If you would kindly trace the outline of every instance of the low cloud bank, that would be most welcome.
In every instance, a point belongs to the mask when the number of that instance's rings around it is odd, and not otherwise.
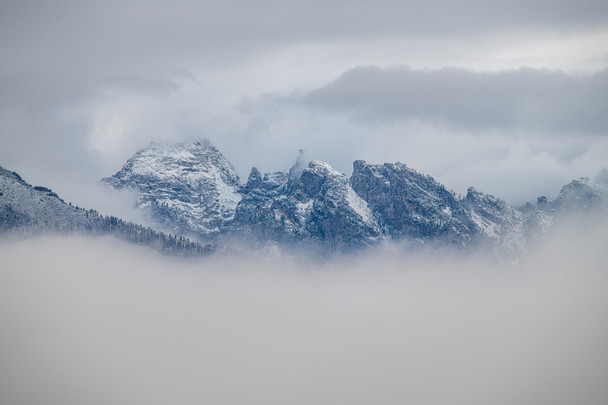
[[[604,403],[608,398],[605,376],[608,372],[608,297],[605,293],[608,229],[606,222],[556,234],[518,269],[500,269],[480,260],[445,261],[424,257],[395,257],[337,261],[321,267],[277,260],[218,257],[194,261],[166,258],[108,239],[50,238],[0,244],[0,323],[0,402],[14,404],[196,404],[207,403],[230,404],[365,404],[376,403],[473,404]]]
[[[479,72],[457,68],[447,68],[433,71],[415,70],[405,67],[382,69],[375,67],[358,67],[345,72],[336,80],[328,85],[309,92],[298,101],[304,106],[320,111],[345,112],[358,122],[367,123],[387,123],[416,120],[484,133],[489,129],[522,129],[552,135],[556,133],[605,135],[605,130],[608,125],[606,117],[605,95],[608,84],[608,69],[588,76],[574,77],[564,72],[535,69],[524,69],[495,72]]]

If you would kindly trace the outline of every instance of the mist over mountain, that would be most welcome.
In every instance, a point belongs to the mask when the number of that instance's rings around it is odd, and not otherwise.
[[[0,402],[8,404],[49,405],[82,404],[185,405],[206,403],[239,404],[385,404],[398,405],[406,403],[473,405],[605,403],[608,393],[605,377],[608,371],[607,264],[607,221],[589,218],[574,225],[556,227],[525,262],[508,271],[477,257],[452,261],[422,254],[377,255],[353,260],[337,257],[320,265],[262,255],[255,258],[216,255],[195,260],[156,255],[114,239],[82,237],[45,237],[0,244],[0,318],[3,327],[0,336]]]
[[[586,212],[592,215],[595,208],[605,204],[608,187],[604,172],[594,181],[584,178],[575,180],[563,187],[556,199],[550,200],[542,196],[535,201],[519,207],[512,207],[499,198],[486,194],[471,187],[465,196],[457,195],[432,178],[402,163],[369,164],[361,160],[355,161],[350,179],[332,168],[330,164],[314,160],[306,164],[300,158],[292,168],[277,172],[263,174],[254,166],[245,183],[241,182],[231,164],[209,140],[191,144],[176,142],[153,143],[137,152],[116,174],[102,180],[113,187],[138,192],[137,207],[148,216],[151,224],[159,229],[227,246],[235,240],[257,249],[273,246],[319,253],[323,255],[344,254],[366,248],[395,245],[445,247],[461,252],[474,252],[482,250],[508,261],[517,260],[556,223],[567,216]]]

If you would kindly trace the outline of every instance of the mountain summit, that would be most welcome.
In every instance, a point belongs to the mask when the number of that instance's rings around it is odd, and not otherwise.
[[[209,141],[199,143],[154,143],[136,153],[119,172],[102,181],[116,188],[132,189],[138,192],[137,206],[148,213],[154,224],[161,229],[206,240],[223,241],[238,239],[254,246],[273,244],[314,250],[329,254],[387,243],[407,242],[445,246],[467,251],[481,248],[511,260],[518,257],[560,217],[567,213],[588,211],[606,200],[606,186],[581,179],[564,186],[557,199],[552,202],[543,197],[522,207],[511,207],[501,200],[471,188],[464,197],[457,195],[432,178],[401,163],[368,164],[361,160],[355,161],[350,179],[327,163],[316,160],[304,165],[301,156],[290,170],[263,174],[253,167],[246,184],[241,184],[231,165]]]
[[[329,164],[318,161],[311,161],[306,168],[282,172],[268,173],[262,176],[256,168],[252,169],[248,182],[242,190],[243,197],[237,207],[236,213],[230,232],[236,237],[244,237],[250,242],[257,244],[269,242],[314,249],[327,253],[372,245],[381,234],[377,220],[368,205],[353,189],[346,176],[333,169]]]
[[[140,150],[128,160],[121,170],[112,176],[101,180],[117,189],[130,189],[138,192],[137,207],[144,211],[159,228],[178,234],[192,234],[202,237],[211,237],[221,232],[234,217],[236,208],[243,195],[238,192],[239,178],[231,165],[224,156],[208,141],[189,144],[178,142],[153,142],[147,147]]]

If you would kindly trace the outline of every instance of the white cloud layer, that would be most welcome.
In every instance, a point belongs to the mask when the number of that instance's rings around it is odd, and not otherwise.
[[[561,231],[521,267],[505,270],[477,260],[445,261],[421,257],[371,257],[363,261],[332,262],[324,268],[278,260],[215,258],[192,262],[164,258],[106,239],[45,239],[0,244],[0,319],[4,328],[0,338],[0,402],[15,404],[164,404],[168,403],[279,404],[356,404],[383,403],[474,404],[604,403],[608,398],[604,375],[608,372],[606,271],[606,224],[600,220],[596,225]]]

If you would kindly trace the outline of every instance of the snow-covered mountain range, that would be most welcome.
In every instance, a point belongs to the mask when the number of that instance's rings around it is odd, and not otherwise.
[[[336,171],[327,163],[315,161],[305,164],[299,159],[291,169],[279,172],[262,174],[256,168],[252,169],[246,182],[242,185],[230,162],[206,139],[203,143],[188,144],[179,142],[153,143],[130,158],[119,172],[102,180],[114,188],[134,190],[138,193],[137,206],[146,213],[156,228],[221,244],[237,240],[256,246],[272,244],[313,250],[325,253],[346,252],[364,247],[403,242],[453,247],[459,250],[470,251],[482,248],[508,258],[518,257],[566,213],[588,211],[606,201],[608,186],[608,174],[605,170],[594,183],[586,179],[576,180],[565,186],[555,200],[549,201],[544,197],[520,207],[512,207],[495,197],[470,188],[465,196],[459,196],[430,177],[400,163],[372,165],[360,160],[354,162],[353,172],[350,178]]]
[[[243,246],[254,248],[283,248],[329,255],[380,246],[395,248],[426,246],[448,247],[465,252],[483,251],[508,261],[516,260],[563,218],[576,214],[598,212],[595,208],[606,207],[608,199],[608,171],[604,170],[594,182],[582,177],[564,186],[555,200],[538,197],[536,202],[514,207],[495,197],[470,188],[464,197],[447,189],[431,177],[400,163],[369,164],[361,160],[354,161],[351,178],[335,170],[327,163],[319,161],[303,162],[301,156],[289,170],[263,174],[253,167],[246,182],[241,182],[232,166],[216,147],[206,140],[191,144],[179,142],[156,142],[140,150],[114,175],[103,180],[108,186],[136,192],[136,206],[146,214],[155,230],[67,204],[48,188],[31,186],[16,173],[0,168],[0,232],[26,235],[48,232],[91,234],[111,234],[136,243],[150,245],[170,253],[208,253],[212,247]],[[193,238],[200,243],[192,242],[185,238]]]
[[[200,255],[212,253],[212,246],[204,246],[180,236],[170,235],[111,216],[103,216],[94,210],[86,210],[63,201],[58,195],[48,188],[38,186],[34,187],[26,182],[16,173],[0,167],[0,235],[27,236],[50,233],[55,234],[111,235],[133,243],[149,246],[168,254],[191,255]]]

